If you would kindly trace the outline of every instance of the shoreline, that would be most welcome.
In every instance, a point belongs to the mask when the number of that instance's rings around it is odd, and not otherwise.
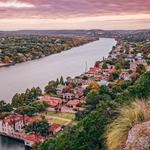
[[[52,53],[48,55],[45,55],[45,56],[33,59],[21,62],[17,62],[7,63],[6,64],[2,62],[1,64],[0,62],[0,70],[2,68],[14,66],[17,64],[21,64],[27,62],[28,62],[36,60],[40,60],[41,59],[52,55],[61,53],[67,51],[72,50],[70,49],[75,48],[86,45],[87,44],[94,42],[99,40],[100,39],[96,39],[94,40],[89,42],[76,46],[72,47],[68,49],[63,50],[59,52]]]

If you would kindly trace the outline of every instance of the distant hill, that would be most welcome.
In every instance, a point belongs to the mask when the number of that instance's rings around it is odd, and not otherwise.
[[[89,36],[106,37],[110,37],[114,38],[119,37],[124,35],[133,34],[137,34],[150,32],[150,29],[136,30],[106,30],[95,29],[91,30],[26,30],[10,31],[0,31],[1,36],[2,35],[7,34],[28,35],[45,35],[62,36]]]

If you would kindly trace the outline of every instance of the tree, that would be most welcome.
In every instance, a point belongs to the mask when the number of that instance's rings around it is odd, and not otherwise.
[[[96,61],[95,65],[94,66],[94,67],[99,68],[100,66],[100,61]]]
[[[145,72],[146,72],[145,66],[143,64],[139,64],[136,69],[136,72],[141,75],[142,74]]]
[[[108,68],[106,62],[104,62],[102,66],[102,69],[107,69]]]
[[[91,89],[98,90],[99,88],[99,86],[97,82],[95,81],[93,81],[90,85]]]
[[[109,90],[107,86],[106,85],[102,85],[101,87],[100,85],[99,92],[100,95],[105,94],[109,94]]]
[[[63,77],[61,76],[60,80],[60,84],[64,85],[65,84],[64,81]]]
[[[50,81],[46,87],[45,88],[45,93],[51,95],[56,95],[56,93],[57,83],[54,81]]]
[[[8,104],[2,100],[0,102],[0,112],[11,112],[13,109],[11,105],[9,104]]]
[[[34,132],[36,134],[40,134],[42,136],[48,136],[49,134],[49,124],[47,120],[37,120],[39,121],[34,121],[34,122],[26,126],[24,126],[25,132],[27,133]]]
[[[96,104],[100,103],[99,102],[99,97],[100,99],[99,94],[97,90],[91,90],[88,94],[86,98],[86,103],[87,105],[91,105],[93,109],[94,107],[95,109]]]
[[[92,90],[90,86],[86,87],[86,89],[84,91],[84,96],[88,96],[86,95]]]
[[[31,116],[36,113],[40,111],[36,108],[31,106],[25,105],[27,106],[22,106],[17,108],[16,112],[23,115],[25,114]]]
[[[3,119],[12,113],[9,112],[1,112],[0,115],[0,119]]]
[[[33,102],[29,105],[37,109],[38,111],[39,112],[44,111],[47,106],[48,108],[48,104],[44,102],[36,101],[34,102]]]
[[[57,78],[56,83],[58,86],[60,82],[58,78]]]
[[[17,108],[18,107],[23,106],[24,102],[24,98],[23,95],[22,95],[18,93],[17,93],[13,96],[12,101],[12,106]]]
[[[36,97],[41,96],[42,96],[42,91],[39,86],[38,88],[37,86],[36,91]]]
[[[120,64],[119,62],[115,64],[116,69],[118,70],[122,68],[121,62]]]

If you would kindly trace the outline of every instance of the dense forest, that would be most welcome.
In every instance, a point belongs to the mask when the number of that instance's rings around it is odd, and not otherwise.
[[[0,38],[0,63],[9,64],[13,64],[41,58],[52,54],[61,52],[62,51],[67,50],[73,47],[79,46],[93,41],[97,39],[96,38],[84,37],[60,37],[53,36],[27,35],[1,35]]]

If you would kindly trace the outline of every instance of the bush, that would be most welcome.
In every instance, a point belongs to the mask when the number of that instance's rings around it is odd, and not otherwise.
[[[148,119],[150,119],[150,106],[148,102],[140,101],[134,101],[130,106],[126,106],[122,108],[119,109],[119,113],[120,113],[119,117],[111,124],[107,127],[106,137],[107,141],[107,146],[109,150],[116,150],[123,149],[124,145],[125,147],[125,142],[126,142],[129,130],[136,124],[140,123]]]

